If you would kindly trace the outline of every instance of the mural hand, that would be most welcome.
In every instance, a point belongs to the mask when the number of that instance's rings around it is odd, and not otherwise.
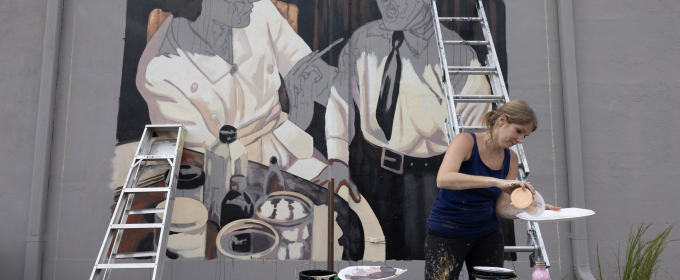
[[[328,180],[333,177],[335,181],[335,188],[334,192],[338,193],[343,186],[347,187],[350,195],[352,199],[355,203],[360,203],[362,198],[355,183],[350,179],[349,169],[348,165],[341,161],[332,159],[329,166],[323,169],[318,176],[312,179],[312,182],[317,184],[322,187],[328,188]]]
[[[321,104],[325,104],[330,96],[330,84],[334,75],[337,71],[335,68],[328,65],[322,60],[318,58],[318,52],[313,52],[298,61],[284,79],[287,94],[290,102],[289,119],[304,130],[308,127],[311,122],[313,115],[315,101]]]

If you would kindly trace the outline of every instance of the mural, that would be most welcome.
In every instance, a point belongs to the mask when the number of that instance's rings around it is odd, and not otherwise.
[[[427,216],[438,191],[435,178],[448,143],[445,134],[447,113],[429,0],[296,1],[266,0],[179,0],[129,1],[117,135],[119,143],[112,161],[114,169],[110,188],[119,193],[144,124],[184,124],[187,133],[167,254],[169,258],[226,259],[326,260],[327,187],[330,178],[335,178],[335,258],[346,260],[423,260]],[[487,51],[475,46],[453,46],[446,50],[450,65],[482,65]],[[148,251],[156,245],[155,231],[126,231],[120,251]],[[455,76],[450,80],[457,94],[490,94],[489,82],[482,76]],[[490,1],[492,24],[501,62],[505,65],[504,30],[504,4],[500,1]],[[443,35],[447,40],[480,39],[482,30],[466,23],[444,25]],[[456,0],[441,2],[439,8],[450,16],[474,15],[473,2]],[[489,106],[477,105],[457,107],[467,125],[477,125]],[[149,194],[138,198],[133,208],[162,207],[165,198]],[[160,172],[145,174],[141,187],[163,186],[166,175]],[[137,222],[155,222],[164,217],[144,214]],[[508,234],[506,244],[514,244],[514,236]]]

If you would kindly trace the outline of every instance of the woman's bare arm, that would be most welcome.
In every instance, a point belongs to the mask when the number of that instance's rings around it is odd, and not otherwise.
[[[466,133],[459,133],[453,140],[449,146],[443,160],[443,162],[438,172],[437,181],[437,186],[444,189],[459,190],[478,188],[498,187],[508,193],[519,187],[526,188],[533,192],[533,189],[530,185],[520,181],[508,179],[505,180],[491,177],[479,176],[464,174],[458,172],[463,161],[469,159],[474,145],[474,140],[470,134]],[[517,170],[517,157],[515,154],[515,171],[512,173],[512,162],[510,174],[516,174]]]
[[[523,211],[519,208],[511,204],[511,197],[509,193],[503,192],[496,200],[496,217],[503,219],[517,219],[517,215]],[[518,156],[510,149],[510,169],[506,178],[508,180],[515,179],[518,171]]]

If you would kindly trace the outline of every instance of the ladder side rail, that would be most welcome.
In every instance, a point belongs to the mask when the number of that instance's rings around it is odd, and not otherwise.
[[[124,229],[116,229],[116,236],[113,242],[110,255],[108,253],[108,260],[106,264],[113,264],[115,261],[115,253],[116,255],[124,232]],[[134,198],[135,194],[129,194],[125,193],[125,206],[120,219],[117,223],[120,224],[125,224],[127,220],[128,216],[127,212],[129,211],[133,203]],[[112,271],[111,269],[103,269],[103,275],[102,279],[105,280],[109,279]],[[121,195],[119,202],[121,202],[123,198],[123,192]]]
[[[489,57],[494,60],[493,64],[494,63],[497,70],[497,74],[500,81],[502,92],[506,99],[507,103],[509,100],[506,87],[505,86],[503,74],[501,70],[500,65],[497,60],[497,55],[494,43],[490,29],[488,25],[488,21],[485,12],[482,0],[477,0],[478,6],[477,4],[478,10],[478,17],[481,17],[483,22],[482,27],[485,38],[489,43],[486,47],[489,49],[489,53],[494,53]]]
[[[138,148],[135,152],[135,157],[147,154],[149,153],[151,146],[151,142],[153,135],[153,131],[149,129],[149,126],[147,125],[144,130],[141,141],[140,142]]]
[[[140,161],[133,160],[132,166],[128,172],[127,178],[124,185],[115,208],[108,226],[104,241],[101,246],[90,279],[93,280],[99,277],[100,272],[97,268],[97,265],[102,264],[107,260],[108,253],[112,243],[114,234],[110,227],[119,221],[124,212],[124,206],[122,206],[124,197],[124,190],[131,184],[135,181],[134,177],[135,178],[139,172],[140,165]],[[130,177],[133,177],[133,180],[130,180]]]
[[[546,263],[546,267],[548,268],[550,267],[550,263],[546,249],[543,241],[542,236],[538,222],[530,222],[532,225],[536,236],[537,246],[539,247],[540,251],[540,256]]]
[[[155,265],[152,276],[151,280],[159,280],[162,278],[163,268],[167,247],[167,240],[169,237],[169,233],[171,224],[172,214],[174,207],[174,200],[175,202],[174,193],[171,187],[175,185],[176,180],[170,183],[171,191],[166,194],[166,200],[165,207],[163,213],[162,226],[160,230],[160,235],[158,240],[158,244],[156,248]]]
[[[163,212],[163,218],[161,232],[158,243],[155,261],[155,267],[152,274],[152,280],[160,280],[162,277],[165,257],[167,246],[167,240],[169,236],[170,227],[172,222],[172,214],[174,209],[175,195],[179,172],[181,165],[182,153],[185,130],[180,126],[177,132],[177,136],[175,154],[174,160],[167,159],[171,169],[168,175],[168,183],[167,187],[171,190],[166,195],[166,203]]]
[[[478,13],[478,17],[481,17],[483,22],[482,27],[485,38],[489,43],[487,46],[489,53],[492,53],[493,55],[488,56],[490,61],[496,67],[497,71],[496,75],[492,75],[491,79],[497,79],[495,82],[499,87],[506,101],[506,103],[510,101],[505,83],[504,77],[500,67],[500,63],[498,59],[493,39],[488,23],[483,4],[482,0],[477,0]],[[518,155],[524,166],[526,175],[527,177],[529,173],[528,163],[521,144],[517,144],[518,146],[518,150],[521,149],[521,151]]]
[[[448,109],[447,130],[448,142],[450,143],[455,136],[461,131],[457,121],[456,109],[455,102],[452,97],[454,94],[450,81],[450,76],[446,58],[439,19],[435,0],[431,0],[431,10],[437,43],[440,59],[440,74],[441,74],[445,84],[442,88],[444,91]]]

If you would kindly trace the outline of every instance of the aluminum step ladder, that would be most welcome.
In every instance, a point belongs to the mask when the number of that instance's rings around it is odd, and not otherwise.
[[[510,101],[507,91],[488,23],[483,4],[481,0],[469,0],[476,2],[477,17],[440,17],[437,10],[436,1],[431,0],[431,11],[433,18],[440,59],[440,69],[443,74],[442,80],[446,83],[443,87],[448,105],[447,135],[450,142],[456,134],[468,131],[479,132],[484,131],[484,127],[478,126],[464,126],[460,115],[457,114],[456,107],[457,103],[492,103],[495,109]],[[461,65],[451,66],[447,64],[445,46],[453,45],[479,45],[486,46],[488,53],[485,60],[486,65],[478,66]],[[483,75],[489,78],[492,95],[455,95],[450,82],[451,75]],[[534,261],[545,261],[548,268],[550,264],[545,248],[538,223],[534,222],[527,222],[528,246],[505,246],[505,252],[531,252],[530,263],[533,268]],[[441,29],[441,22],[471,22],[480,24],[484,37],[484,41],[462,41],[443,40]],[[530,171],[522,144],[518,144],[510,148],[519,156],[519,168],[517,176],[517,180],[525,181]]]
[[[131,166],[119,197],[98,256],[93,268],[90,280],[101,279],[109,279],[112,270],[145,268],[153,270],[151,280],[161,279],[162,275],[170,224],[174,203],[177,180],[180,168],[184,138],[186,132],[182,125],[146,125]],[[117,252],[125,229],[153,229],[158,235],[158,243],[154,251],[142,252]],[[135,194],[158,193],[165,195],[164,207],[141,209],[131,209]],[[169,170],[164,186],[160,187],[137,187],[139,181],[143,174],[154,169]],[[161,216],[162,221],[158,223],[126,223],[130,215],[143,215],[149,214]],[[115,263],[117,259],[129,259],[132,258],[151,258],[143,261],[135,260]],[[171,137],[153,137],[154,134]]]

